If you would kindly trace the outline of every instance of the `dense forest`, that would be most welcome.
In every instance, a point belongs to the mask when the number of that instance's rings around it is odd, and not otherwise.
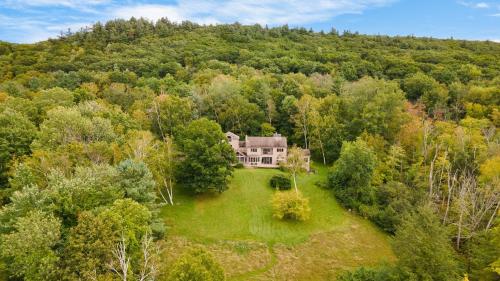
[[[347,31],[314,32],[303,28],[246,26],[240,24],[204,26],[189,22],[173,23],[164,18],[155,23],[135,18],[128,20],[115,20],[35,44],[15,44],[0,42],[0,269],[0,279],[11,280],[224,280],[222,270],[204,249],[196,249],[168,268],[155,253],[169,234],[158,212],[163,204],[174,204],[176,193],[200,194],[225,192],[236,158],[223,133],[269,136],[276,132],[288,137],[289,143],[310,150],[316,164],[329,166],[329,177],[318,185],[330,190],[345,208],[368,219],[392,237],[397,262],[376,267],[354,269],[338,277],[345,280],[500,280],[500,135],[500,43],[408,37],[369,36]]]

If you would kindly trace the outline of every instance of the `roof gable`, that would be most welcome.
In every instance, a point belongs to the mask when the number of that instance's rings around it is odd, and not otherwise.
[[[229,131],[224,134],[228,137],[232,137],[230,138],[237,140],[235,139],[239,139],[241,138],[237,135]]]

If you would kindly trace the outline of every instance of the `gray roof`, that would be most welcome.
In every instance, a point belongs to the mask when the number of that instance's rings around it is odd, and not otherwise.
[[[226,136],[230,136],[232,138],[237,139],[241,138],[239,136],[229,131],[225,133]]]
[[[286,137],[279,136],[265,137],[252,137],[248,136],[246,139],[246,147],[287,147],[287,141]]]

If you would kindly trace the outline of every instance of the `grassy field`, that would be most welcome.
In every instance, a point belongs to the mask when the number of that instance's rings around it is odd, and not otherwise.
[[[201,244],[210,249],[225,268],[229,280],[332,280],[340,271],[363,265],[373,265],[383,261],[392,262],[394,258],[386,236],[365,220],[351,214],[340,207],[330,191],[321,188],[314,184],[326,178],[326,167],[316,167],[316,173],[299,177],[298,183],[300,191],[309,199],[312,210],[311,219],[305,222],[281,221],[273,218],[270,202],[274,190],[269,187],[269,178],[280,171],[270,169],[239,169],[235,171],[229,190],[219,195],[206,196],[194,198],[178,194],[175,206],[165,207],[162,211],[168,226],[166,246],[168,254],[164,255],[168,262],[172,262],[176,255],[189,246]]]

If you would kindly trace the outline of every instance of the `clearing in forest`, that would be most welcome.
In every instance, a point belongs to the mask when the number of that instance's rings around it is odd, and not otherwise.
[[[218,195],[195,197],[176,195],[176,206],[167,206],[162,211],[168,226],[166,242],[165,262],[169,263],[188,246],[201,244],[210,249],[225,269],[229,280],[330,280],[341,271],[364,265],[374,265],[380,262],[393,262],[394,257],[389,244],[388,237],[369,222],[352,214],[340,207],[330,190],[319,187],[316,183],[326,179],[327,168],[315,166],[316,174],[302,175],[298,181],[300,191],[310,200],[311,218],[305,222],[280,221],[272,217],[271,198],[274,191],[269,185],[269,179],[281,171],[273,169],[236,169],[228,191]]]

